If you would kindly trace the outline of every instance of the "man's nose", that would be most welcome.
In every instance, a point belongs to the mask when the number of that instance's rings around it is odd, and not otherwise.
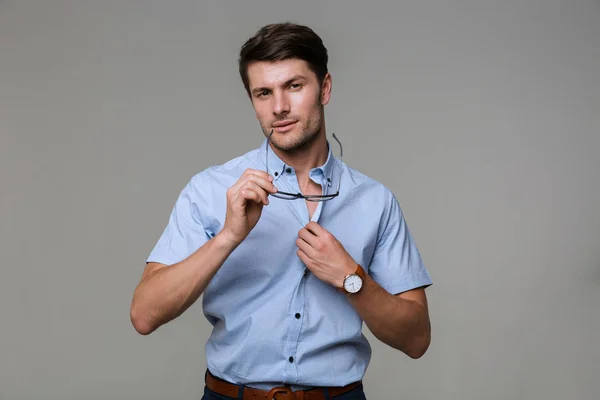
[[[284,115],[290,112],[290,108],[289,102],[286,96],[282,93],[275,93],[274,96],[273,112],[275,116]]]

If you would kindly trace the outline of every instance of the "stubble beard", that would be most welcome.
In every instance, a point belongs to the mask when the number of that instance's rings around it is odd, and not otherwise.
[[[300,150],[310,146],[316,139],[322,126],[323,115],[321,111],[317,116],[308,120],[302,127],[300,133],[295,134],[292,132],[287,132],[282,134],[283,137],[276,137],[278,134],[275,130],[269,142],[277,149],[284,152],[292,152]],[[263,126],[263,131],[266,136],[270,135],[271,129],[265,129]]]

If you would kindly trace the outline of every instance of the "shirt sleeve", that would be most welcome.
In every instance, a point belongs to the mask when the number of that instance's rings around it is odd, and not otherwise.
[[[199,192],[196,187],[194,179],[191,179],[181,192],[171,212],[167,225],[155,246],[146,261],[149,262],[157,262],[167,265],[171,265],[180,262],[191,255],[211,238],[205,229],[200,217],[199,200],[198,196]]]
[[[405,220],[403,213],[395,196],[389,190],[387,204],[381,223],[380,233],[369,268],[369,275],[385,289],[393,295],[420,287],[427,287],[432,285],[432,281]]]

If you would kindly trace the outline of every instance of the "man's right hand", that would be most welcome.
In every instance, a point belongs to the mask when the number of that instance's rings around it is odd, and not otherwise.
[[[170,266],[154,262],[147,263],[142,278],[135,291],[131,306],[130,317],[135,329],[142,334],[148,334],[180,315],[198,299],[232,251],[236,247],[243,241],[258,222],[264,205],[268,205],[268,194],[278,191],[272,183],[272,178],[264,171],[247,169],[242,176],[227,192],[227,210],[223,228],[217,236],[204,244],[195,252],[182,261]]]
[[[236,245],[240,244],[248,235],[256,225],[261,215],[263,206],[269,204],[268,193],[275,193],[277,189],[272,182],[273,178],[269,174],[264,171],[251,169],[247,169],[236,183],[227,190],[227,207],[225,223],[221,233]]]

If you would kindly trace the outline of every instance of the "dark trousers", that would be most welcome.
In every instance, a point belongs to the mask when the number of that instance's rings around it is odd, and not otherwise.
[[[338,396],[332,397],[327,396],[327,400],[367,400],[363,388],[363,384],[354,389],[348,392]],[[239,400],[237,399],[221,395],[214,392],[205,386],[204,390],[204,394],[201,400]],[[241,400],[242,391],[240,390],[240,398]]]

